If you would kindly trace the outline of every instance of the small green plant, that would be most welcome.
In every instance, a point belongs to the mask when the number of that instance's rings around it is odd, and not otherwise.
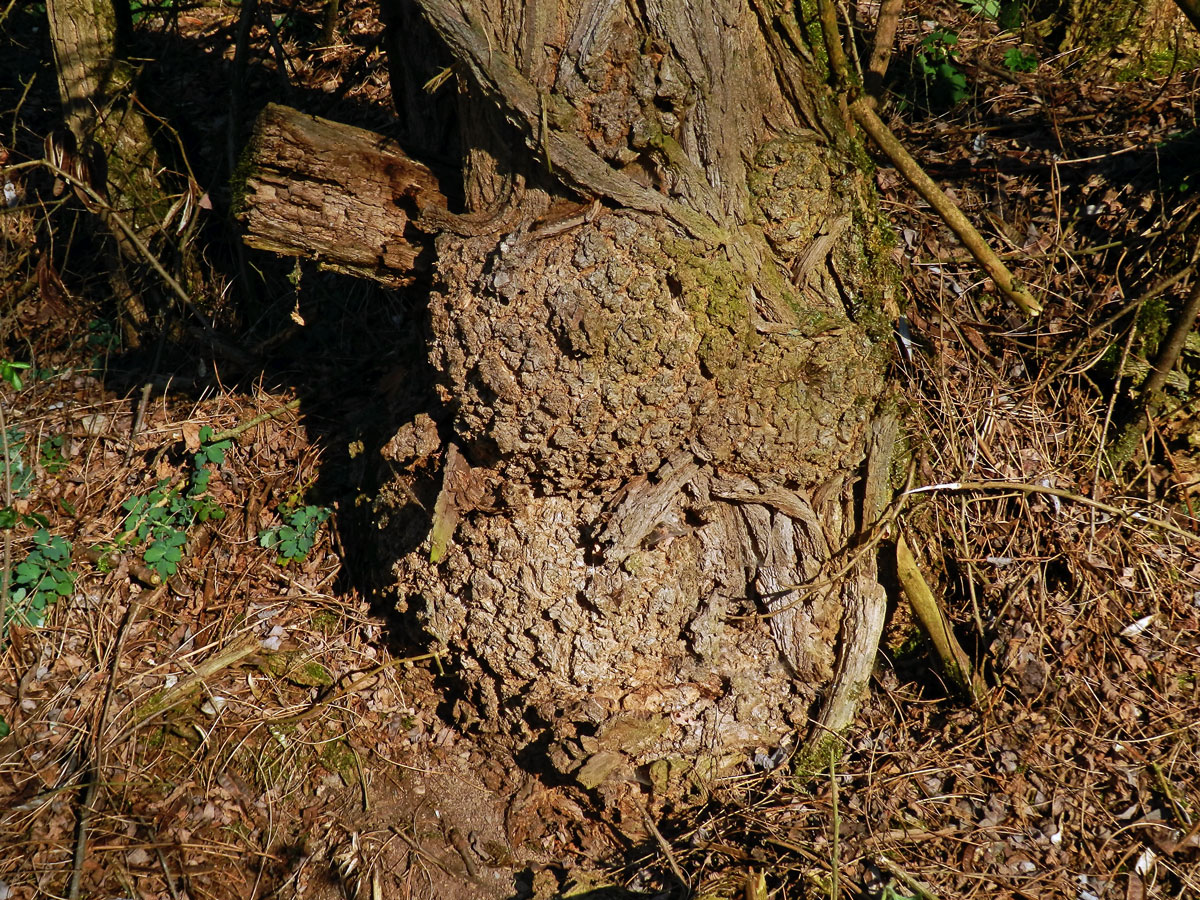
[[[23,382],[19,372],[30,368],[30,364],[5,360],[0,360],[0,379],[6,382],[15,390],[20,391],[23,387]]]
[[[11,529],[21,525],[32,528],[49,528],[49,520],[43,515],[36,513],[20,513],[11,506],[0,507],[0,529]]]
[[[127,512],[121,544],[147,544],[143,556],[146,565],[164,579],[174,576],[183,557],[188,529],[197,522],[217,521],[224,518],[226,512],[207,494],[211,477],[210,465],[223,463],[232,440],[213,441],[212,429],[206,426],[200,432],[201,448],[193,455],[194,469],[186,484],[172,484],[169,478],[160,480],[155,489],[147,494],[130,498],[121,505]]]
[[[169,577],[175,573],[183,557],[183,550],[187,540],[187,532],[180,530],[171,530],[155,539],[146,549],[144,553],[144,560],[147,566],[159,573],[161,577]]]
[[[1006,53],[1003,59],[1004,64],[1009,71],[1014,72],[1032,72],[1036,70],[1037,66],[1037,59],[1035,55],[1027,53],[1016,47],[1012,47]]]
[[[75,575],[69,569],[72,547],[63,537],[50,534],[43,526],[33,534],[34,547],[24,561],[17,565],[10,575],[10,598],[3,625],[5,635],[10,622],[16,621],[31,627],[40,627],[44,622],[47,606],[62,598],[69,597],[74,587]]]
[[[68,463],[63,453],[63,449],[65,442],[63,435],[56,435],[42,441],[40,462],[47,474],[56,475],[68,467]]]
[[[123,539],[117,543],[134,545],[145,542],[144,558],[147,566],[164,579],[174,575],[182,558],[182,547],[186,540],[186,532],[192,521],[192,510],[186,499],[180,496],[178,488],[172,486],[168,478],[159,481],[155,489],[146,494],[129,498],[121,506],[127,511]]]
[[[228,449],[232,446],[232,440],[213,441],[213,433],[211,427],[205,426],[200,430],[199,437],[201,446],[198,452],[193,456],[194,468],[188,492],[190,497],[197,497],[207,491],[211,475],[208,465],[220,465],[224,463]]]
[[[9,428],[4,432],[0,447],[0,481],[5,482],[10,486],[13,495],[21,498],[28,497],[32,489],[35,474],[33,468],[23,459],[26,437],[24,432],[16,428]]]
[[[960,0],[961,4],[967,7],[972,14],[979,15],[992,19],[996,19],[1000,12],[1001,5],[1000,0]]]
[[[88,322],[88,332],[85,342],[90,351],[96,354],[92,361],[92,365],[96,368],[101,368],[103,357],[120,349],[121,339],[112,323],[103,319],[98,319]]]
[[[3,717],[0,715],[0,739],[6,737],[10,732],[10,727]]]
[[[279,510],[285,525],[275,529],[266,529],[260,532],[259,543],[264,548],[277,550],[279,564],[285,566],[291,562],[299,562],[306,558],[314,545],[318,529],[330,516],[331,510],[325,507],[307,505],[288,512],[284,509]]]
[[[140,0],[130,0],[129,8],[131,13],[132,22],[135,26],[144,20],[156,14],[167,15],[173,12],[173,4],[170,0],[160,3],[147,3]]]
[[[930,103],[955,105],[967,96],[967,76],[957,62],[958,35],[947,30],[939,29],[925,36],[921,41],[916,56],[917,69],[926,81]]]

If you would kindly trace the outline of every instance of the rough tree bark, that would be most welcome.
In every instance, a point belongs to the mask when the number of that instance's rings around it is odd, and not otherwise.
[[[158,235],[174,199],[161,181],[163,169],[140,108],[133,95],[134,67],[120,55],[118,46],[119,16],[112,0],[48,0],[46,8],[67,131],[48,135],[46,146],[48,160],[77,181],[91,188],[104,202],[97,204],[84,189],[75,190],[85,207],[96,215],[111,235],[116,251],[109,258],[110,283],[126,315],[124,322],[128,344],[136,345],[149,319],[145,306],[125,267],[127,262],[144,265],[144,254],[126,231],[132,231],[145,247]],[[177,224],[191,216],[200,191],[191,185],[189,211],[173,217]]]
[[[551,762],[589,787],[617,790],[630,767],[686,757],[705,768],[805,744],[810,752],[844,729],[868,680],[885,603],[866,536],[881,507],[895,422],[883,401],[890,332],[880,310],[894,282],[867,161],[838,107],[789,35],[800,35],[790,4],[765,0],[585,0],[384,0],[391,21],[412,21],[418,8],[455,59],[442,98],[454,104],[463,150],[463,215],[429,206],[417,223],[435,236],[430,352],[445,413],[408,422],[384,450],[397,477],[380,503],[380,522],[395,536],[419,521],[427,540],[394,567],[403,605],[453,654],[467,694],[459,715],[515,743],[545,740]],[[416,96],[421,85],[396,83],[396,96]],[[443,116],[429,130],[454,134]]]
[[[430,169],[406,157],[395,143],[362,129],[322,119],[270,103],[258,117],[251,142],[253,150],[242,170],[242,184],[238,187],[240,218],[246,227],[244,243],[257,249],[316,260],[328,270],[369,278],[394,288],[408,283],[426,263],[419,257],[428,249],[410,223],[422,206],[446,207],[446,201]]]
[[[1049,5],[1054,11],[1047,21],[1060,23],[1061,35],[1057,45],[1062,52],[1072,54],[1072,63],[1096,67],[1121,68],[1138,75],[1147,74],[1156,77],[1164,75],[1164,55],[1168,61],[1171,55],[1194,53],[1196,42],[1180,13],[1180,8],[1186,9],[1186,4],[1177,4],[1171,0],[1063,0]]]

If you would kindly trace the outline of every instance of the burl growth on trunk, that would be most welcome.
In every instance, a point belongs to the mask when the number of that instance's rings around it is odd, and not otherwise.
[[[891,282],[887,245],[864,160],[824,89],[782,35],[788,32],[762,2],[672,3],[657,12],[601,0],[576,6],[529,0],[515,26],[509,9],[489,20],[454,0],[419,0],[420,11],[457,62],[456,128],[462,139],[465,214],[453,215],[422,176],[403,181],[393,145],[359,192],[367,209],[391,202],[405,217],[368,257],[340,268],[365,273],[417,232],[431,236],[428,264],[431,362],[440,404],[405,423],[383,450],[393,480],[376,503],[382,537],[393,550],[399,604],[450,657],[464,694],[457,707],[463,720],[516,745],[544,739],[552,763],[590,788],[654,761],[685,758],[704,767],[819,741],[844,729],[868,680],[885,606],[871,550],[861,544],[885,497],[894,417],[882,410],[889,339],[879,302]],[[392,45],[392,75],[398,95],[437,105],[420,87],[429,73],[404,73],[424,57]],[[287,181],[280,173],[251,174],[246,185],[267,203]],[[329,204],[327,179],[316,192],[286,189],[305,206]],[[452,133],[415,124],[408,137]],[[308,127],[278,130],[281,135],[318,134]],[[360,220],[340,199],[333,212]]]

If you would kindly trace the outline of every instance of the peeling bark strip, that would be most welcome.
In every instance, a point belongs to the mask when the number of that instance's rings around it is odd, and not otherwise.
[[[446,201],[432,173],[424,166],[406,157],[394,143],[372,132],[309,115],[272,103],[261,113],[252,138],[252,152],[245,171],[245,193],[241,218],[248,230],[244,240],[249,246],[286,255],[314,258],[328,269],[373,279],[393,287],[406,283],[429,239],[410,226],[423,206],[445,208]]]

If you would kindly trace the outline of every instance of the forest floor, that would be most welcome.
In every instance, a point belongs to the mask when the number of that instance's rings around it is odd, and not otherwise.
[[[34,167],[6,170],[20,201],[0,215],[0,430],[7,639],[0,645],[0,898],[571,897],[1123,898],[1200,896],[1200,537],[1200,344],[1186,348],[1160,411],[1127,465],[1112,467],[1104,454],[1175,311],[1196,282],[1196,69],[1138,63],[1098,73],[1003,32],[962,4],[923,2],[902,19],[897,87],[884,118],[1046,305],[1035,322],[999,299],[939,218],[881,156],[876,176],[904,275],[895,377],[907,406],[916,487],[898,521],[986,685],[976,706],[951,691],[905,605],[894,601],[874,681],[844,755],[827,775],[801,783],[782,769],[707,784],[704,803],[682,810],[655,803],[645,823],[611,821],[584,790],[496,760],[453,726],[447,666],[389,610],[385,572],[370,554],[372,457],[423,365],[419,299],[237,249],[228,226],[224,132],[236,7],[167,4],[138,18],[146,106],[176,109],[171,131],[194,164],[200,225],[187,231],[217,287],[250,268],[260,277],[233,351],[215,352],[186,317],[143,347],[130,346],[105,291],[90,226]],[[332,44],[319,41],[324,6],[278,7],[252,37],[251,106],[273,99],[386,133],[391,111],[379,24],[369,3],[345,3]],[[58,117],[54,67],[36,6],[8,7],[0,21],[11,78],[0,79],[3,117],[14,124],[0,167],[35,158]]]

